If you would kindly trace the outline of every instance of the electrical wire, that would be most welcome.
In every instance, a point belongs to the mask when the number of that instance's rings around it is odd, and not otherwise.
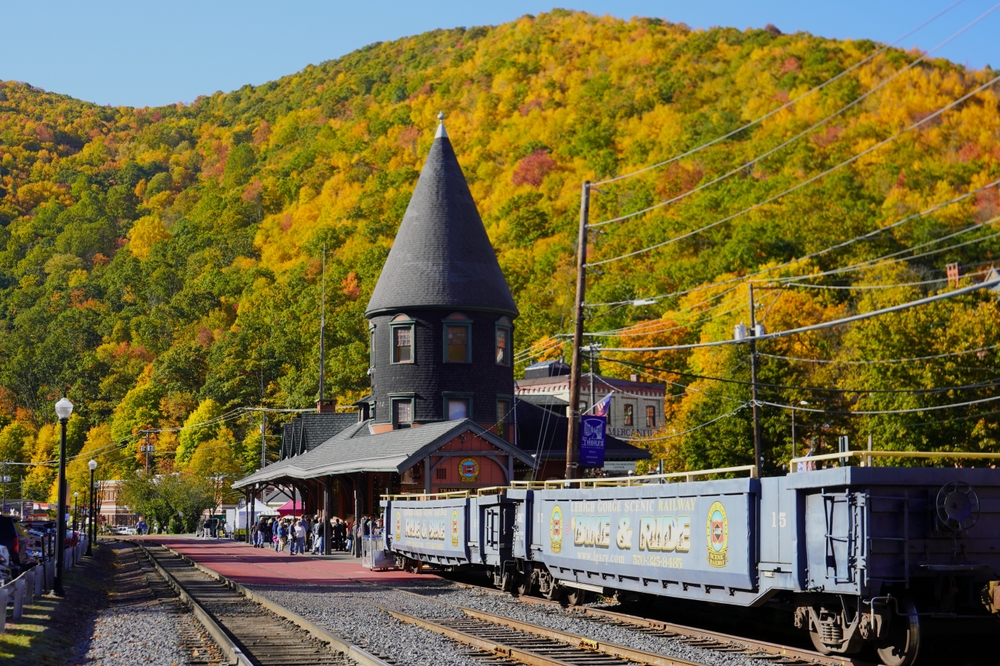
[[[846,411],[816,409],[797,405],[787,405],[758,400],[756,404],[788,410],[793,409],[797,412],[806,412],[841,415],[858,416],[903,414],[954,408],[986,403],[1000,400],[1000,395],[963,402],[943,405],[936,405],[924,407],[895,410],[880,410]]]
[[[1000,348],[1000,345],[991,345],[993,346],[982,347],[970,350],[959,351],[919,357],[896,359],[879,359],[867,361],[860,361],[829,359],[812,359],[775,355],[771,354],[759,353],[759,356],[791,361],[816,363],[827,364],[863,365],[876,364],[889,364],[915,362],[958,356],[994,350]]]
[[[920,286],[925,286],[931,284],[941,284],[949,281],[948,277],[936,278],[938,279],[892,284],[862,285],[823,285],[811,284],[800,282],[785,282],[782,287],[787,288],[795,287],[800,288],[822,289],[831,290],[873,290],[897,288]],[[967,273],[961,277],[973,277],[986,274],[989,272],[984,270],[975,272]]]
[[[640,169],[636,171],[593,183],[595,187],[630,178],[690,156],[732,137],[761,123],[781,111],[791,107],[803,99],[833,83],[872,60],[886,51],[922,29],[959,5],[964,1],[959,0],[899,38],[877,50],[870,55],[833,77],[749,123],[694,148],[684,153],[663,161]]]
[[[960,202],[991,187],[1000,185],[1000,178],[987,184],[921,211],[907,216],[901,219],[862,235],[841,242],[825,248],[782,263],[719,282],[714,282],[671,293],[654,296],[647,299],[657,301],[686,295],[698,291],[733,284],[821,256],[833,251],[867,239],[908,222],[928,215],[950,205]],[[888,254],[868,261],[875,262],[890,258],[948,238],[944,237],[906,250]],[[633,302],[632,301],[588,304],[586,307],[594,308]],[[997,216],[980,224],[969,227],[965,231],[992,223],[1000,218]],[[804,279],[811,276],[791,276],[785,280]],[[824,273],[812,274],[818,276]]]
[[[994,287],[1000,285],[1000,279],[990,281],[972,285],[949,292],[945,292],[900,304],[835,320],[762,335],[742,340],[728,340],[680,345],[652,347],[619,348],[603,347],[602,352],[623,352],[627,353],[661,351],[674,351],[739,344],[746,344],[754,339],[758,342],[785,337],[801,333],[824,329],[908,309],[940,300],[970,293],[981,289]]]
[[[753,158],[734,169],[681,194],[643,209],[611,219],[587,225],[592,228],[627,220],[677,202],[706,189],[746,170],[812,132],[846,111],[859,104],[897,78],[915,67],[933,53],[947,44],[1000,7],[999,3],[949,38],[875,86],[836,111],[778,145]]]
[[[644,437],[636,441],[646,442],[667,440],[682,436],[696,431],[713,424],[723,419],[734,415],[751,404],[749,403],[743,403],[742,405],[731,411],[699,425],[681,432],[659,437],[652,437],[650,438]]]
[[[757,381],[756,386],[767,389],[791,390],[809,392],[820,392],[840,394],[934,394],[952,391],[971,390],[1000,386],[1000,377],[995,377],[987,381],[965,385],[929,388],[925,389],[880,389],[854,388],[848,389],[825,387],[797,386],[777,384]],[[692,378],[746,386],[753,386],[755,382],[703,375],[677,370],[664,369],[642,364],[610,358],[601,358],[600,360],[630,367],[634,367]]]
[[[999,74],[982,85],[909,126],[840,163],[766,199],[709,224],[656,244],[617,256],[587,263],[585,267],[590,268],[646,253],[680,241],[759,209],[822,178],[855,162],[862,157],[875,151],[907,133],[931,121],[947,111],[1000,81]]]

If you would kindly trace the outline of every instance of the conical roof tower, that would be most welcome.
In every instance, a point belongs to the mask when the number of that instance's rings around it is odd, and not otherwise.
[[[473,311],[490,310],[517,317],[517,309],[444,126],[443,117],[442,120],[395,240],[366,310],[366,317],[402,307],[449,307]]]
[[[519,314],[442,121],[390,252],[365,312],[370,329],[373,427],[377,431],[430,422],[469,418],[506,436],[504,420],[513,407],[513,320]]]

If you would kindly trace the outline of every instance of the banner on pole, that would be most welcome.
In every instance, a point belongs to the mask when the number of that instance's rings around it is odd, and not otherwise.
[[[579,463],[581,467],[593,467],[600,468],[604,466],[606,416],[582,416],[581,420],[580,437],[580,459]]]

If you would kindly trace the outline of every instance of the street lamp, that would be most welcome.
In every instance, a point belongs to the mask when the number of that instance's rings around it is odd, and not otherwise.
[[[88,463],[88,467],[90,471],[90,507],[89,511],[90,519],[90,536],[88,539],[88,545],[86,553],[87,556],[92,556],[92,542],[96,540],[97,536],[96,519],[96,501],[94,483],[94,477],[95,471],[98,465],[95,459],[91,459]]]
[[[79,492],[74,490],[73,496],[74,500],[73,511],[73,531],[76,532],[78,525],[78,504]]]
[[[58,597],[65,597],[65,592],[63,586],[63,571],[65,540],[67,488],[66,481],[66,427],[73,410],[73,403],[63,396],[55,405],[56,414],[60,424],[60,446],[58,476],[57,507],[56,558],[55,576],[53,587],[53,594]]]
[[[797,449],[795,429],[795,421],[796,403],[791,405],[791,427],[792,449],[792,458],[797,457]],[[800,400],[797,404],[803,406],[805,406],[809,404],[806,400]]]

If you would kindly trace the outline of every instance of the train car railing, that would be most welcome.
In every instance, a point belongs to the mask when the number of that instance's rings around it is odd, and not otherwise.
[[[523,489],[572,488],[625,487],[677,481],[683,481],[688,482],[709,476],[728,474],[746,474],[751,478],[756,478],[756,468],[752,465],[730,467],[670,473],[623,477],[542,481],[512,481],[510,488]]]
[[[860,466],[872,467],[876,458],[900,458],[941,460],[945,459],[962,460],[1000,460],[1000,453],[956,452],[893,451],[875,450],[852,450],[836,453],[798,457],[790,459],[789,473],[812,471],[815,467],[815,463],[824,462],[831,462],[846,463],[852,458],[860,458]],[[802,471],[798,469],[800,464],[810,466]]]
[[[455,491],[439,493],[431,493],[384,495],[381,499],[396,501],[416,501],[446,499],[457,499],[475,496],[475,489],[463,491]]]

